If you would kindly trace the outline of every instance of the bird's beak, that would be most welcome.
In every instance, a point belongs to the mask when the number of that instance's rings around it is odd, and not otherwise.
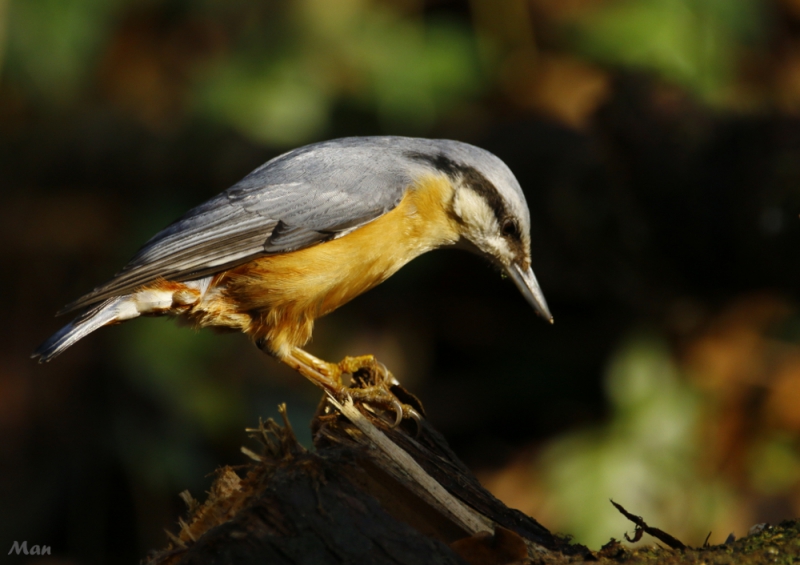
[[[507,268],[507,272],[527,301],[534,308],[537,313],[551,323],[554,321],[546,302],[545,298],[533,272],[529,267],[526,272],[516,264],[512,264]]]

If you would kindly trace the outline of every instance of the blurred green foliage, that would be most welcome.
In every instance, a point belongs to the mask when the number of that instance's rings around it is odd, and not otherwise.
[[[701,545],[702,540],[691,539],[708,526],[727,517],[735,507],[735,496],[730,486],[718,478],[704,477],[697,464],[704,449],[703,438],[699,431],[704,408],[701,396],[679,372],[664,340],[643,333],[621,345],[610,365],[604,380],[611,410],[608,424],[565,435],[555,440],[542,452],[538,467],[544,478],[546,504],[571,510],[563,514],[559,529],[574,535],[576,541],[591,547],[599,547],[631,528],[630,522],[610,508],[609,497],[654,524],[669,524],[669,531],[691,545]]]
[[[295,145],[326,134],[333,106],[345,100],[377,115],[386,130],[412,134],[426,131],[459,101],[474,95],[478,89],[479,77],[475,51],[470,34],[463,26],[451,21],[415,21],[401,16],[386,6],[349,0],[335,3],[312,1],[296,2],[280,26],[286,41],[276,46],[250,37],[234,48],[228,57],[218,62],[205,78],[198,93],[198,106],[201,111],[228,123],[257,140],[280,146]]]
[[[666,80],[683,86],[707,102],[722,104],[730,101],[730,87],[738,77],[740,58],[747,47],[754,47],[763,33],[766,5],[758,0],[625,0],[618,2],[609,2],[602,8],[585,16],[576,25],[575,44],[580,52],[595,60],[621,67],[633,68],[656,72]]]
[[[119,342],[119,356],[127,370],[128,378],[145,392],[197,426],[206,434],[213,438],[216,434],[229,431],[233,424],[242,424],[241,415],[248,411],[244,399],[231,387],[229,382],[212,373],[216,363],[225,358],[232,341],[209,331],[193,331],[189,328],[180,326],[170,319],[156,319],[148,323],[128,324],[119,330],[125,334]]]
[[[74,102],[92,82],[94,70],[113,31],[114,18],[125,4],[125,0],[32,0],[18,1],[8,0],[8,7],[4,18],[1,10],[0,16],[4,21],[0,25],[8,30],[5,67],[0,67],[11,79],[47,104],[65,106]]]
[[[506,80],[499,71],[505,64],[500,38],[481,36],[483,58],[479,56],[476,35],[461,21],[445,17],[424,18],[399,12],[392,4],[357,0],[343,0],[334,3],[315,0],[255,5],[239,1],[224,3],[210,0],[193,5],[171,1],[172,17],[212,22],[224,45],[192,66],[189,86],[191,111],[230,126],[257,141],[279,147],[293,146],[328,134],[332,114],[342,103],[376,116],[384,129],[398,133],[423,134],[462,104],[486,92],[493,81]],[[635,0],[607,2],[562,26],[575,52],[592,60],[620,67],[648,70],[685,87],[709,103],[732,104],[731,87],[738,77],[740,59],[745,51],[758,45],[767,19],[764,3],[757,0]],[[51,104],[64,106],[91,92],[94,85],[93,73],[117,22],[128,12],[148,6],[133,0],[11,0],[7,16],[8,40],[5,75],[13,82]]]
[[[754,442],[754,447],[748,455],[749,478],[755,488],[760,494],[768,496],[777,496],[793,489],[800,475],[800,453],[797,448],[797,438],[785,432],[774,432]]]
[[[376,116],[387,130],[411,134],[425,133],[463,100],[474,98],[481,90],[481,75],[473,36],[462,23],[446,18],[426,20],[404,16],[390,6],[359,0],[331,2],[304,0],[285,4],[234,2],[203,2],[190,6],[173,1],[175,15],[207,22],[221,35],[225,46],[191,69],[191,111],[232,127],[256,141],[279,147],[294,146],[325,135],[336,104],[350,104]],[[95,70],[119,18],[145,4],[131,0],[28,0],[11,2],[6,75],[14,82],[50,104],[65,106],[92,92]]]

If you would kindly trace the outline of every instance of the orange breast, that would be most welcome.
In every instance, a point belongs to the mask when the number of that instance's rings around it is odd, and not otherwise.
[[[342,237],[298,251],[259,258],[220,275],[217,284],[220,298],[227,301],[226,308],[249,314],[252,321],[244,330],[255,338],[265,338],[270,349],[279,356],[291,347],[304,345],[310,339],[314,319],[330,312],[385,280],[411,259],[440,246],[454,243],[458,238],[457,224],[447,212],[453,189],[447,177],[431,175],[411,187],[397,207],[378,219]]]

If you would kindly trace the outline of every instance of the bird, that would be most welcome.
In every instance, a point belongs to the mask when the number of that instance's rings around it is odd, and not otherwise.
[[[302,349],[310,341],[315,320],[381,283],[418,255],[443,247],[464,248],[489,260],[511,279],[537,313],[552,323],[553,318],[531,267],[530,214],[522,189],[513,173],[501,159],[486,150],[460,141],[390,136],[340,138],[302,146],[271,159],[225,191],[193,209],[151,238],[113,278],[63,308],[59,314],[83,309],[82,313],[38,347],[31,356],[41,363],[50,361],[95,330],[142,316],[170,316],[182,318],[194,326],[243,331],[260,348],[333,395],[345,394],[342,375],[365,369],[372,373],[374,385],[361,391],[362,400],[395,407],[397,422],[410,411],[390,393],[390,385],[398,383],[387,369],[371,355],[348,357],[338,363],[325,362]]]

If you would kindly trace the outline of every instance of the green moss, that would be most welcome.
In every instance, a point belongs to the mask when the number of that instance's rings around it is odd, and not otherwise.
[[[761,531],[727,544],[681,551],[655,546],[634,549],[626,547],[615,540],[605,545],[597,555],[599,562],[668,564],[673,563],[687,564],[692,563],[708,565],[755,564],[786,565],[800,563],[800,521],[785,521],[776,526],[768,526]]]

